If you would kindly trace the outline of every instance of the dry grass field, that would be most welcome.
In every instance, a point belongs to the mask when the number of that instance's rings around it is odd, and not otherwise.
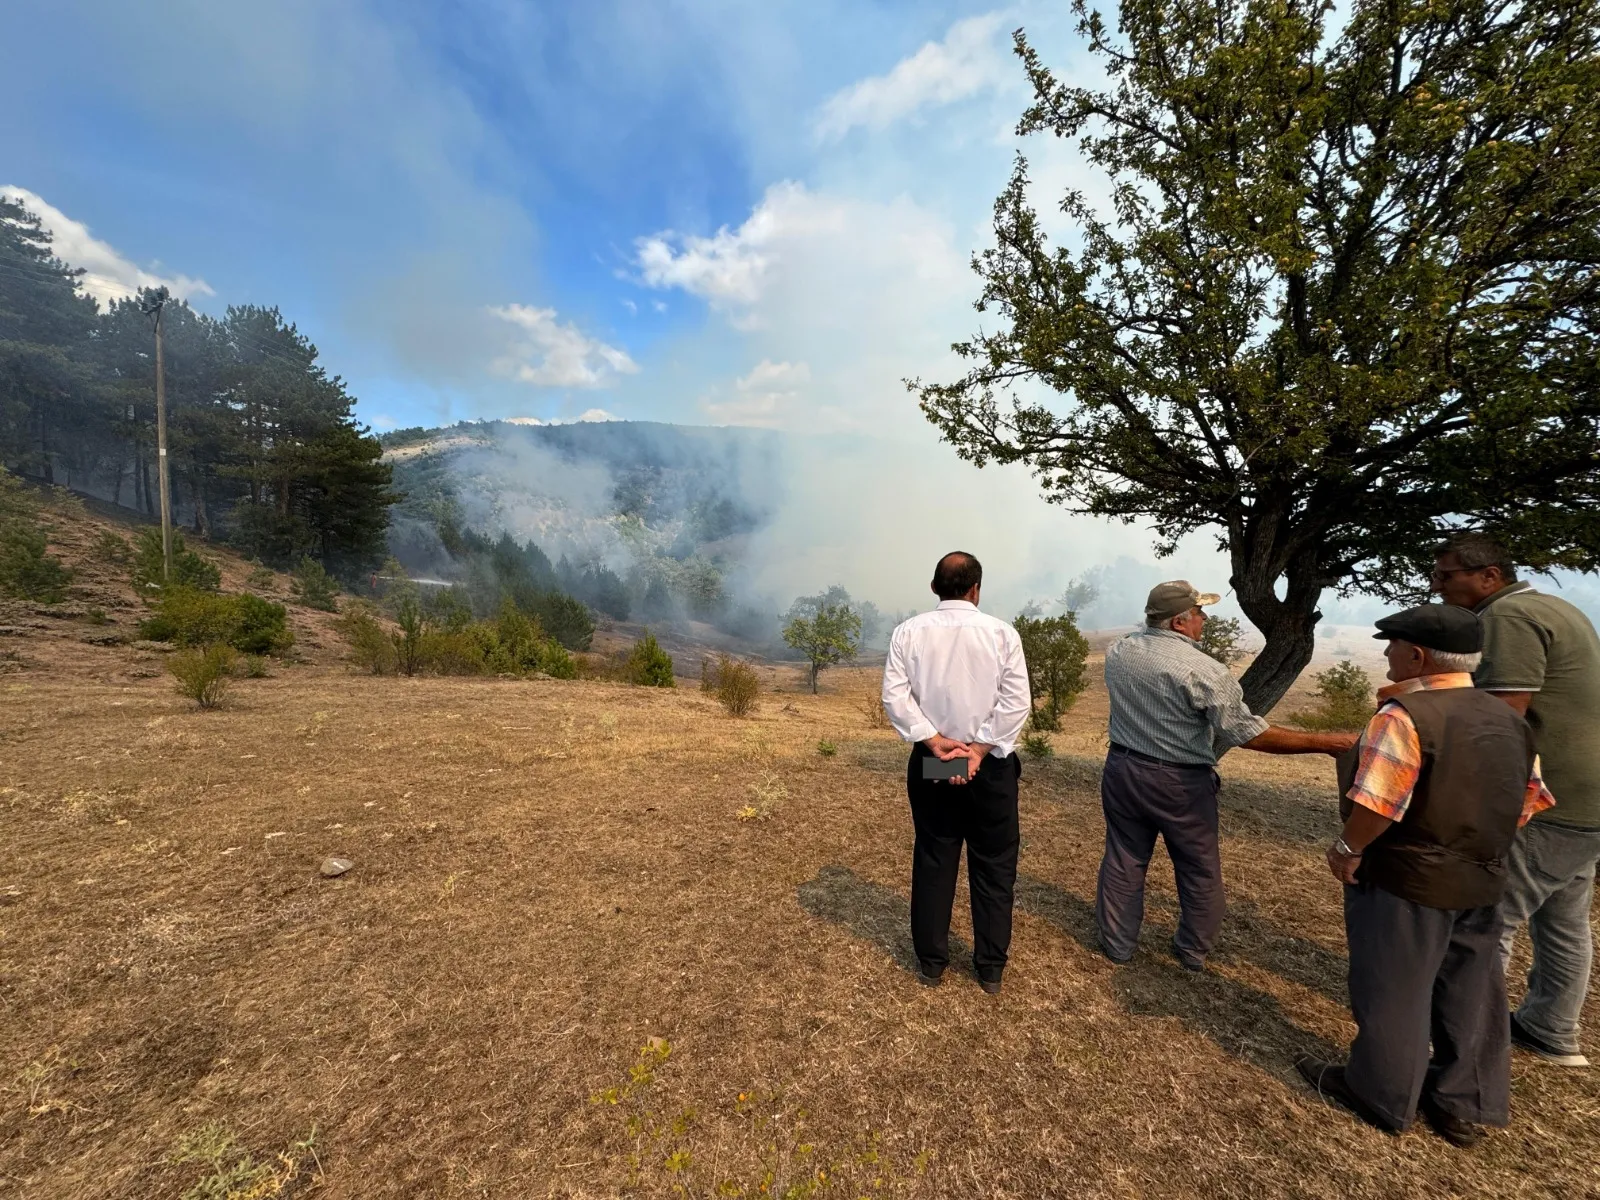
[[[910,847],[902,748],[859,709],[871,673],[832,672],[815,699],[785,670],[752,719],[730,720],[703,694],[590,682],[370,678],[347,673],[321,615],[294,613],[306,660],[236,684],[221,709],[203,713],[176,695],[155,651],[84,643],[98,627],[21,608],[10,614],[0,695],[0,1197],[595,1197],[620,1195],[914,1197],[1483,1197],[1600,1195],[1600,1078],[1514,1061],[1514,1125],[1471,1154],[1455,1151],[1421,1127],[1401,1138],[1372,1132],[1306,1092],[1290,1065],[1300,1052],[1340,1053],[1350,1037],[1338,892],[1320,858],[1335,823],[1329,765],[1234,754],[1224,763],[1224,856],[1232,910],[1210,973],[1184,973],[1164,951],[1176,915],[1170,872],[1158,857],[1144,944],[1132,964],[1116,968],[1091,949],[1104,693],[1083,696],[1051,760],[1029,762],[1022,783],[1023,849],[1013,961],[998,999],[960,972],[935,991],[914,981],[906,920]],[[342,878],[320,878],[318,864],[334,853],[355,861]]]

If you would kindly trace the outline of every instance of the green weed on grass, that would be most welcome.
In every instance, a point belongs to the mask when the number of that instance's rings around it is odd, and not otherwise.
[[[174,1165],[196,1164],[205,1167],[206,1173],[182,1194],[182,1200],[268,1200],[286,1193],[290,1185],[303,1178],[310,1163],[321,1174],[315,1148],[316,1127],[302,1139],[258,1162],[227,1126],[220,1122],[211,1122],[179,1135],[167,1160]]]

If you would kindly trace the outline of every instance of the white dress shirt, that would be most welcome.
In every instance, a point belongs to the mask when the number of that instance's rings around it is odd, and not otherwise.
[[[883,703],[891,723],[904,740],[917,743],[938,734],[963,742],[992,744],[994,757],[1009,757],[1031,708],[1030,690],[1020,637],[1009,624],[981,612],[969,601],[949,600],[898,625],[891,635],[882,691]]]

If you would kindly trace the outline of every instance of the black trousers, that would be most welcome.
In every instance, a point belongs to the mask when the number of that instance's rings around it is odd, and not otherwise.
[[[1394,1129],[1409,1127],[1424,1092],[1445,1112],[1470,1123],[1503,1126],[1509,1122],[1509,1023],[1499,948],[1502,925],[1496,907],[1446,911],[1413,903],[1368,883],[1344,888],[1345,919],[1349,949],[1349,991],[1358,1032],[1345,1073],[1349,1087]]]
[[[932,754],[919,742],[913,749],[908,766],[907,787],[915,831],[911,908],[912,935],[916,954],[924,974],[937,975],[949,965],[949,931],[962,848],[966,844],[974,942],[974,967],[981,980],[998,981],[1006,964],[1012,929],[1012,909],[1020,842],[1017,793],[1022,764],[1015,753],[1004,759],[987,757],[976,775],[965,786],[922,779],[922,761]]]
[[[1192,965],[1203,963],[1221,927],[1226,909],[1219,848],[1218,775],[1210,766],[1165,764],[1113,747],[1106,760],[1100,785],[1107,840],[1097,883],[1096,916],[1103,948],[1114,959],[1125,960],[1134,954],[1143,918],[1146,875],[1158,835],[1163,839],[1173,864],[1180,905],[1180,921],[1172,943],[1179,956]]]

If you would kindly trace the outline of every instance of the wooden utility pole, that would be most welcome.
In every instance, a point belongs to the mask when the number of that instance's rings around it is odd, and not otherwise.
[[[143,306],[144,312],[154,316],[159,494],[163,553],[163,582],[170,582],[172,566],[171,518],[164,378],[163,327],[162,314],[170,293],[163,287],[150,292]]]

